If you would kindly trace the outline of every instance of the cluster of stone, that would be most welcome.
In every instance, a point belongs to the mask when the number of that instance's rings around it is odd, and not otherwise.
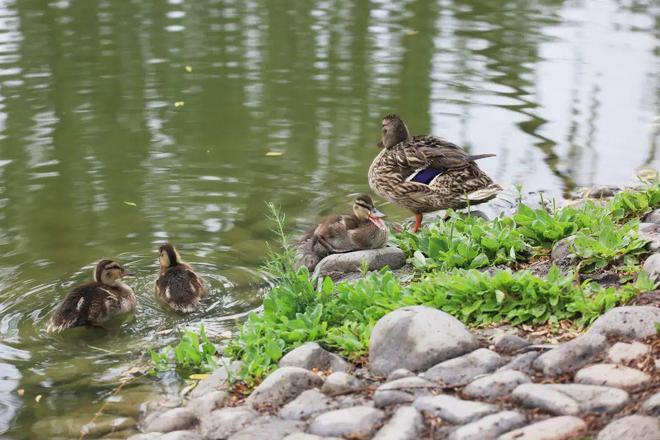
[[[364,439],[391,440],[446,438],[453,440],[555,440],[577,438],[589,434],[600,440],[630,439],[645,440],[660,439],[660,398],[657,360],[649,340],[657,336],[655,323],[660,321],[660,308],[648,306],[618,307],[600,317],[586,334],[548,349],[547,345],[539,347],[520,337],[510,334],[503,335],[488,348],[481,347],[478,339],[459,321],[442,311],[422,306],[394,310],[377,323],[371,335],[368,368],[358,368],[315,343],[308,343],[292,351],[282,358],[278,369],[270,375],[238,406],[227,406],[231,401],[227,389],[228,369],[223,367],[199,384],[184,407],[155,411],[142,420],[143,433],[133,436],[131,440],[263,439],[276,440]],[[606,421],[593,428],[594,416]],[[644,364],[651,368],[635,368]]]

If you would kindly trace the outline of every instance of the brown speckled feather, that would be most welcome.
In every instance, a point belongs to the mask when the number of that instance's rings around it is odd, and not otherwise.
[[[432,136],[416,136],[389,148],[384,148],[374,160],[369,170],[369,185],[375,192],[392,202],[407,208],[416,213],[429,212],[447,208],[458,209],[463,208],[470,204],[477,204],[492,199],[501,189],[478,166],[474,160],[490,155],[471,156],[454,144]],[[431,168],[441,171],[439,175],[429,184],[406,181],[417,170]]]
[[[155,287],[156,298],[163,304],[175,311],[184,313],[188,313],[196,310],[199,305],[199,301],[206,293],[206,289],[203,281],[192,269],[188,264],[178,264],[169,268],[156,279]]]

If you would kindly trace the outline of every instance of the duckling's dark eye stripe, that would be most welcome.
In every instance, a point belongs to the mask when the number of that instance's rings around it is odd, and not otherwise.
[[[370,209],[372,208],[365,203],[360,201],[357,201],[356,204],[357,205],[366,209]]]

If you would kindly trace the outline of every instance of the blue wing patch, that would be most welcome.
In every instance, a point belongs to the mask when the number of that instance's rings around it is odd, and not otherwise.
[[[405,180],[420,183],[428,185],[438,176],[442,174],[442,170],[432,168],[422,169],[416,171]]]

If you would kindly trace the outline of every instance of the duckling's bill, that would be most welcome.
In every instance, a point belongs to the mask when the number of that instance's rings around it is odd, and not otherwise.
[[[387,230],[387,228],[382,218],[386,217],[386,215],[374,207],[369,216],[369,220],[374,224],[380,229],[383,230]]]

